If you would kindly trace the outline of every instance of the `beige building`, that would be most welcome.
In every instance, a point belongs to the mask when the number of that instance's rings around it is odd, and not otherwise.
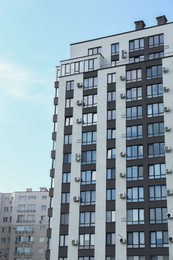
[[[40,191],[32,191],[32,189],[27,189],[26,191],[10,193],[0,193],[0,260],[45,260],[45,251],[47,243],[46,232],[48,223],[47,212],[49,201],[48,191],[47,188],[40,188]]]

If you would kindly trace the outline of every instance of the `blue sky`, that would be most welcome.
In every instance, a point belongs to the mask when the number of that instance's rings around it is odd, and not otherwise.
[[[51,166],[50,152],[52,147],[51,134],[53,127],[52,121],[55,73],[55,66],[58,65],[59,60],[69,58],[69,44],[75,42],[127,31],[134,29],[134,21],[140,20],[144,20],[147,26],[151,26],[156,25],[156,17],[165,14],[169,22],[173,21],[173,0],[147,0],[143,1],[135,0],[123,0],[119,1],[113,0],[15,0],[0,0],[0,32],[1,36],[0,45],[0,177],[0,192],[7,192],[20,191],[24,190],[28,187],[37,190],[42,186],[49,187],[50,182],[49,175],[49,170]]]

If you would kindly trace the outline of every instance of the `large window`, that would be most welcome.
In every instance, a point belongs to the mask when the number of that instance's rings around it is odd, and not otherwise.
[[[129,140],[138,139],[142,138],[142,125],[138,125],[134,126],[130,126],[126,128],[126,139]]]
[[[162,200],[166,200],[167,195],[166,190],[166,185],[157,185],[153,186],[150,186],[149,189],[149,201],[155,201]]]
[[[132,52],[130,51],[135,51],[144,49],[144,38],[140,38],[142,39],[137,39],[129,41],[129,51]]]
[[[142,99],[142,87],[134,87],[130,89],[127,89],[126,94],[126,99],[127,101],[140,100]]]
[[[95,204],[95,191],[85,191],[81,192],[81,205],[91,205]]]
[[[128,232],[127,235],[127,247],[130,248],[143,248],[145,247],[144,232]]]
[[[127,210],[127,224],[129,225],[144,224],[144,209],[130,209],[132,210]]]
[[[162,65],[155,65],[157,66],[148,67],[147,70],[147,79],[150,79],[160,77],[162,76]]]
[[[111,55],[115,55],[119,54],[119,43],[114,43],[116,44],[112,44],[111,47]]]
[[[72,144],[72,134],[66,134],[68,135],[64,135],[64,144]]]
[[[163,58],[164,56],[164,52],[163,51],[161,52],[157,52],[149,54],[149,60]]]
[[[107,113],[107,120],[115,120],[116,118],[116,110],[108,110]]]
[[[134,69],[136,70],[131,70],[126,72],[126,78],[127,82],[133,82],[142,80],[142,70],[140,69]]]
[[[135,63],[139,62],[144,61],[144,55],[137,55],[139,56],[130,57],[129,59],[129,63]]]
[[[95,239],[95,235],[93,234],[80,234],[79,237],[79,248],[82,249],[93,249],[95,244],[94,237]]]
[[[127,191],[127,201],[130,202],[140,202],[144,201],[144,188],[142,187],[130,187],[132,188],[128,188]]]
[[[128,146],[127,149],[127,160],[131,160],[144,158],[143,157],[143,146],[141,145],[135,145],[133,146]]]
[[[127,260],[146,260],[145,256],[127,256]]]
[[[149,173],[149,179],[153,179],[164,178],[166,177],[166,170],[165,163],[157,163],[159,164],[155,164],[149,165],[148,171]]]
[[[114,222],[115,222],[116,214],[115,216],[115,211],[106,211],[106,221],[107,223]]]
[[[73,123],[73,117],[66,117],[65,120],[65,126],[71,126]]]
[[[84,70],[85,72],[88,71],[96,70],[97,65],[96,67],[97,63],[97,59],[87,59],[89,60],[85,60],[84,63]]]
[[[93,55],[101,53],[102,47],[98,46],[100,47],[96,47],[88,49],[88,55]]]
[[[107,132],[107,137],[108,141],[110,139],[115,139],[116,137],[116,129],[108,129]]]
[[[70,201],[70,193],[62,193],[61,198],[61,203],[64,204],[71,202]]]
[[[147,117],[153,117],[162,116],[163,114],[164,109],[163,104],[164,103],[153,103],[155,104],[151,104],[147,105]]]
[[[106,236],[106,245],[115,245],[116,238],[115,237],[115,233],[107,233]]]
[[[68,235],[60,235],[60,247],[67,246],[68,246]]]
[[[133,180],[142,180],[143,178],[143,166],[139,166],[141,165],[137,166],[128,166],[127,169],[127,179],[128,181]]]
[[[112,74],[108,74],[107,77],[107,83],[115,83],[116,81],[116,74],[114,73],[110,73]]]
[[[115,168],[108,168],[106,172],[106,178],[109,179],[115,179]]]
[[[156,255],[158,256],[151,256],[151,260],[169,260],[169,256],[167,255],[168,256],[164,255],[165,256],[161,255]]]
[[[83,61],[76,61],[78,62],[74,62],[70,64],[70,74],[76,74],[82,72],[83,72]]]
[[[153,247],[168,247],[168,232],[166,231],[153,231],[151,232],[150,233],[150,246]]]
[[[152,137],[165,135],[164,134],[164,123],[162,122],[158,123],[154,123],[148,124],[148,137]]]
[[[150,224],[156,224],[167,223],[167,208],[150,208]]]
[[[97,104],[97,95],[87,95],[89,96],[84,96],[83,100],[84,102],[84,107],[90,107],[98,105]]]
[[[83,124],[84,126],[91,125],[95,125],[97,122],[97,113],[90,113],[86,114],[83,114]]]
[[[97,140],[96,136],[97,138],[96,131],[91,131],[93,132],[83,132],[82,135],[82,143],[83,145],[94,144],[96,143],[96,138]]]
[[[71,163],[71,153],[65,153],[64,156],[64,163],[66,164]]]
[[[162,34],[158,34],[160,35],[154,35],[149,37],[149,48],[160,46],[164,44],[164,35]]]
[[[70,183],[70,181],[71,173],[69,172],[63,172],[62,177],[62,183]]]
[[[116,99],[116,92],[115,91],[111,91],[107,93],[107,101],[115,101]]]
[[[92,151],[83,151],[82,154],[82,164],[95,164],[96,162],[96,151],[94,150]]]
[[[157,84],[155,84],[149,85],[147,87],[147,98],[151,98],[161,96],[163,96],[163,84],[161,83]]]
[[[116,157],[116,149],[115,148],[111,148],[107,150],[107,159],[115,159]]]
[[[83,227],[94,226],[95,224],[95,212],[81,212],[80,215],[80,226]]]
[[[89,170],[87,171],[82,171],[81,174],[81,182],[82,186],[84,184],[95,184],[96,180],[96,171]]]
[[[70,99],[66,99],[66,102],[65,107],[68,108],[72,108],[73,106],[73,98],[68,98]]]
[[[61,217],[60,222],[61,225],[68,225],[69,223],[69,213],[61,213]]]
[[[128,107],[126,110],[126,116],[127,120],[141,119],[142,117],[142,106],[137,106],[133,107]]]
[[[164,146],[166,145],[163,143],[152,143],[154,144],[149,144],[148,147],[148,158],[160,157],[165,155]]]
[[[94,257],[90,257],[86,256],[88,257],[79,257],[78,260],[94,260]]]
[[[84,80],[84,90],[89,89],[96,88],[98,83],[98,81],[97,77],[93,77],[85,79]]]
[[[116,198],[115,189],[110,189],[106,190],[106,200],[115,200]]]

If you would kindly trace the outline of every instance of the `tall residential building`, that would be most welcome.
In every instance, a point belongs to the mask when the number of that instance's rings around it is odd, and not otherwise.
[[[157,25],[146,28],[143,21],[135,21],[135,30],[123,33],[76,43],[70,45],[70,58],[61,62],[57,69],[57,76],[55,84],[54,114],[53,118],[54,128],[52,136],[53,142],[50,197],[51,195],[51,206],[49,210],[49,241],[45,259],[57,260],[173,260],[173,254],[173,23],[168,23],[165,16],[156,17]]]
[[[6,193],[0,193],[0,260],[45,260],[45,252],[47,245],[47,231],[48,223],[47,210],[49,206],[49,196],[47,188],[40,188],[40,191],[32,191],[32,189],[28,189],[22,192]]]

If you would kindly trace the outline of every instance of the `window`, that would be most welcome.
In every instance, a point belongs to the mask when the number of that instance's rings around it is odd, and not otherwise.
[[[107,111],[107,120],[115,120],[116,118],[116,110],[111,110]]]
[[[156,224],[167,223],[167,208],[150,208],[150,224]]]
[[[41,209],[42,211],[46,211],[46,205],[41,205]]]
[[[94,237],[95,239],[95,235],[93,234],[80,234],[79,237],[79,248],[82,249],[93,249],[95,244]]]
[[[84,126],[89,125],[95,125],[97,122],[97,113],[90,113],[86,114],[83,114],[83,124]]]
[[[94,226],[95,224],[95,212],[81,212],[80,215],[80,226],[83,227]]]
[[[73,117],[66,117],[65,120],[65,126],[71,126],[73,123]]]
[[[115,43],[111,45],[111,55],[115,55],[119,54],[119,43]]]
[[[142,117],[142,106],[138,106],[134,107],[128,107],[126,110],[126,119],[128,120],[141,119]]]
[[[116,137],[116,130],[114,129],[108,129],[107,132],[107,138],[108,140],[113,139],[117,138]]]
[[[61,213],[61,217],[60,222],[61,225],[68,225],[69,223],[69,213]]]
[[[97,139],[97,136],[96,131],[91,131],[93,132],[83,132],[82,135],[82,145],[95,144]]]
[[[147,105],[147,117],[153,117],[162,116],[163,114],[163,109],[164,111],[163,107],[163,103],[153,103],[155,104],[151,104]]]
[[[126,247],[131,248],[143,248],[145,247],[144,238],[144,232],[131,232],[127,233],[127,244],[128,246]]]
[[[132,210],[127,210],[127,224],[129,225],[144,224],[144,209],[130,209]]]
[[[6,243],[6,238],[1,238],[1,243]]]
[[[92,77],[90,78],[84,79],[84,90],[89,89],[96,88],[98,83],[97,81],[98,81],[97,77]]]
[[[115,222],[115,217],[116,219],[115,212],[116,211],[106,211],[106,221],[107,223],[114,222]]]
[[[135,166],[128,166],[127,169],[127,179],[128,181],[133,180],[142,180],[143,178],[143,166],[138,166],[139,165]]]
[[[61,203],[64,204],[71,202],[70,201],[70,193],[62,193],[61,198]]]
[[[71,153],[68,153],[64,154],[64,163],[67,163],[65,164],[70,163],[71,163]]]
[[[86,151],[82,152],[82,164],[95,164],[96,162],[96,151],[94,150],[92,151]]]
[[[101,53],[102,47],[94,47],[96,48],[92,48],[88,49],[88,55],[92,55]]]
[[[61,65],[61,74],[62,76],[70,74],[70,64],[68,63],[69,64],[65,64]]]
[[[167,256],[163,255],[165,256],[159,255],[155,256],[151,256],[151,260],[169,260],[169,256]]]
[[[115,101],[116,99],[116,92],[115,91],[111,91],[107,93],[107,101]]]
[[[147,79],[150,79],[160,77],[162,76],[162,65],[155,65],[157,66],[148,67],[147,70]]]
[[[142,125],[139,125],[135,126],[131,126],[126,128],[126,139],[129,140],[138,139],[142,138]]]
[[[68,246],[68,235],[60,235],[60,247],[64,246]]]
[[[79,257],[78,260],[94,260],[94,257]]]
[[[127,149],[127,160],[131,160],[144,158],[143,157],[143,146],[141,145],[135,145],[133,146],[128,146]]]
[[[107,77],[107,81],[108,85],[110,83],[115,83],[116,81],[116,74],[114,73],[110,73],[112,74],[108,74]]]
[[[142,87],[134,87],[130,89],[127,89],[126,94],[126,99],[127,101],[140,100],[142,99]]]
[[[106,200],[115,200],[116,198],[115,189],[110,189],[106,190]]]
[[[158,123],[154,123],[148,124],[148,137],[152,137],[165,135],[164,134],[164,123],[162,122]]]
[[[149,48],[160,46],[164,44],[164,38],[163,34],[159,34],[159,35],[150,36],[149,39]]]
[[[128,202],[140,202],[144,201],[144,188],[142,187],[131,187],[133,188],[128,188],[127,190]]]
[[[135,51],[144,49],[144,40],[142,37],[141,39],[137,39],[129,41],[129,51],[132,52],[130,51]]]
[[[131,70],[126,72],[126,78],[127,82],[133,82],[142,80],[142,70],[140,69],[134,69],[136,70]]]
[[[69,172],[63,172],[62,177],[62,183],[70,183],[71,175],[71,173]]]
[[[73,106],[73,98],[68,98],[70,99],[66,99],[66,102],[65,107],[68,108],[74,107]]]
[[[165,155],[164,146],[166,145],[163,143],[152,143],[154,144],[149,144],[148,147],[148,158],[160,157]]]
[[[106,176],[107,180],[110,179],[115,179],[115,168],[108,168],[106,172]]]
[[[149,54],[149,60],[163,58],[164,56],[164,52],[163,51],[161,52],[157,52]]]
[[[150,186],[149,189],[149,201],[155,201],[162,200],[166,200],[167,195],[166,192],[166,185],[157,185],[153,186]]]
[[[153,231],[151,232],[150,233],[150,246],[153,247],[168,247],[168,232],[166,231]]]
[[[46,240],[45,239],[44,237],[39,237],[39,242],[42,243]]]
[[[139,62],[144,61],[144,55],[137,55],[139,56],[130,57],[129,59],[129,63],[135,63]]]
[[[9,208],[8,207],[4,207],[4,212],[8,212]]]
[[[43,254],[45,250],[43,249],[45,248],[38,248],[38,252],[39,254]]]
[[[35,201],[36,197],[37,196],[30,195],[32,196],[28,196],[28,199],[34,199]]]
[[[47,196],[46,195],[42,195],[42,199],[47,199]]]
[[[66,134],[68,135],[64,135],[64,144],[72,144],[72,134]]]
[[[84,70],[85,72],[88,71],[96,70],[96,65],[97,59],[88,59],[90,60],[85,60],[84,63]]]
[[[116,157],[116,149],[114,148],[110,148],[112,149],[108,149],[107,152],[107,159],[115,159]]]
[[[127,256],[127,260],[145,260],[145,256]]]
[[[108,256],[107,255],[106,260],[115,260],[115,256]]]
[[[40,226],[40,232],[45,232],[45,226]]]
[[[166,177],[166,170],[165,163],[157,163],[159,164],[155,164],[149,165],[149,171],[148,169],[149,175],[149,179],[153,179],[164,178]]]
[[[98,105],[97,104],[97,95],[87,95],[89,96],[84,96],[83,100],[84,102],[84,107],[90,107]]]
[[[20,223],[21,221],[21,223],[25,221],[25,215],[18,215],[17,218],[17,222]],[[4,221],[3,220],[3,222],[4,222]],[[7,221],[6,220],[6,222],[7,222]]]
[[[83,61],[77,61],[79,62],[74,62],[70,64],[71,74],[75,74],[78,73],[83,72]]]
[[[106,236],[106,245],[115,245],[115,241],[116,241],[115,237],[115,233],[107,233]]]
[[[81,205],[94,205],[95,203],[95,191],[85,191],[81,192]]]
[[[86,171],[82,171],[81,174],[81,182],[82,186],[84,184],[95,184],[96,180],[96,171],[93,171],[90,170]]]
[[[163,84],[161,83],[157,84],[155,84],[149,85],[147,87],[147,98],[151,98],[156,97],[163,96]]]

